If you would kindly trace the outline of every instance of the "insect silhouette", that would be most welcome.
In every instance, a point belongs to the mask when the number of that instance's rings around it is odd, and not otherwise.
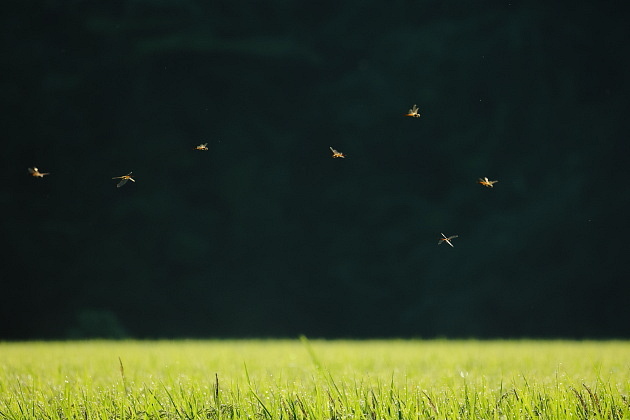
[[[480,179],[476,182],[484,186],[491,188],[493,188],[493,184],[498,182],[498,180],[491,181],[486,177],[482,178],[478,178]]]
[[[458,236],[459,235],[455,235],[448,237],[446,237],[442,232],[441,234],[443,238],[440,238],[438,244],[439,245],[445,242],[446,243],[452,247],[454,247],[452,243],[451,244],[451,240],[457,238]]]
[[[405,114],[405,116],[418,118],[422,115],[419,114],[419,108],[414,103],[414,106],[410,109],[409,109],[407,114]]]
[[[329,147],[333,154],[332,155],[333,158],[345,158],[345,155],[342,153],[331,147]]]
[[[123,186],[130,180],[133,182],[135,182],[135,181],[132,177],[132,172],[129,173],[129,174],[123,176],[115,177],[111,178],[114,179],[122,179],[118,182],[117,187],[118,188],[119,188]]]
[[[32,167],[34,168],[28,168],[28,170],[31,175],[31,176],[36,177],[42,178],[46,175],[49,175],[50,173],[40,173],[37,167]]]
[[[203,143],[205,144],[201,144],[195,147],[196,150],[208,151],[208,149],[207,144],[209,143]]]

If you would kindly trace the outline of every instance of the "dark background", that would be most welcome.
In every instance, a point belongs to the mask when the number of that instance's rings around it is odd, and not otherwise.
[[[199,0],[37,1],[8,1],[1,12],[3,58],[1,64],[3,141],[0,232],[3,240],[0,309],[0,339],[107,337],[281,337],[302,334],[315,337],[630,337],[629,110],[629,26],[622,2],[403,0],[294,1],[286,0],[203,1]],[[118,189],[112,178],[132,171],[137,181]],[[436,245],[440,233],[459,236],[452,247]],[[475,183],[482,176],[500,180],[492,190]],[[52,173],[43,179],[28,176],[28,166]],[[403,117],[412,104],[418,104],[422,118]],[[346,159],[331,159],[329,145],[348,155]],[[207,141],[209,152],[192,150]]]

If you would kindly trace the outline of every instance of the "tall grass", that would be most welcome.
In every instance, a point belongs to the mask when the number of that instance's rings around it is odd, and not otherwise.
[[[510,341],[348,341],[244,340],[240,341],[165,341],[14,343],[0,343],[0,418],[13,419],[266,419],[503,419],[520,418],[543,419],[630,419],[630,342]]]

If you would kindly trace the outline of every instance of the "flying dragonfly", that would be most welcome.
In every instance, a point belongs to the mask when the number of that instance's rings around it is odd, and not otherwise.
[[[345,155],[342,153],[331,147],[329,147],[333,154],[332,157],[335,158],[345,158]]]
[[[491,188],[493,188],[493,184],[498,182],[498,180],[491,181],[486,177],[482,178],[478,178],[480,179],[476,182],[484,186]]]
[[[407,114],[405,114],[405,116],[418,118],[422,115],[419,114],[419,108],[414,103],[414,106],[410,109],[409,109]]]
[[[443,238],[440,238],[438,244],[439,245],[443,243],[444,242],[448,244],[452,247],[454,247],[452,243],[451,244],[451,240],[457,238],[458,236],[459,235],[455,235],[448,237],[446,237],[442,232],[441,234]]]
[[[114,179],[122,179],[118,182],[117,187],[118,189],[127,183],[127,181],[131,180],[132,182],[136,182],[135,181],[132,177],[132,172],[129,173],[129,174],[123,176],[115,177],[111,178]]]
[[[46,175],[49,175],[50,173],[40,173],[37,167],[32,167],[34,168],[28,168],[28,170],[31,175],[31,176],[36,177],[42,178]]]
[[[207,144],[209,143],[203,143],[205,144],[201,144],[195,147],[196,150],[208,151],[208,149]]]

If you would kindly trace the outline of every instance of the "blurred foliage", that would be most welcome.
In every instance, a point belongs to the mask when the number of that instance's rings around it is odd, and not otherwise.
[[[627,180],[628,27],[612,4],[575,3],[570,10],[545,2],[380,1],[320,2],[262,1],[226,2],[123,0],[107,3],[50,1],[14,3],[3,14],[5,145],[1,201],[6,215],[0,223],[9,261],[0,312],[5,320],[0,338],[61,337],[71,328],[89,334],[93,330],[72,317],[86,308],[104,308],[130,334],[140,337],[297,335],[322,336],[627,336],[630,317],[626,303],[628,273],[625,217],[630,199]],[[460,235],[453,249],[435,245],[440,232]],[[113,178],[131,171],[137,181],[117,190]],[[25,168],[36,165],[52,175],[41,180],[29,177]],[[483,175],[501,181],[491,190],[474,182]],[[420,106],[421,119],[402,117],[415,102]],[[347,159],[330,159],[329,145],[347,154]],[[209,152],[192,150],[197,144],[207,142]]]
[[[76,324],[69,328],[67,333],[67,337],[74,340],[81,339],[119,339],[126,338],[127,334],[125,330],[121,325],[116,315],[110,311],[104,310],[83,310],[77,314]]]

